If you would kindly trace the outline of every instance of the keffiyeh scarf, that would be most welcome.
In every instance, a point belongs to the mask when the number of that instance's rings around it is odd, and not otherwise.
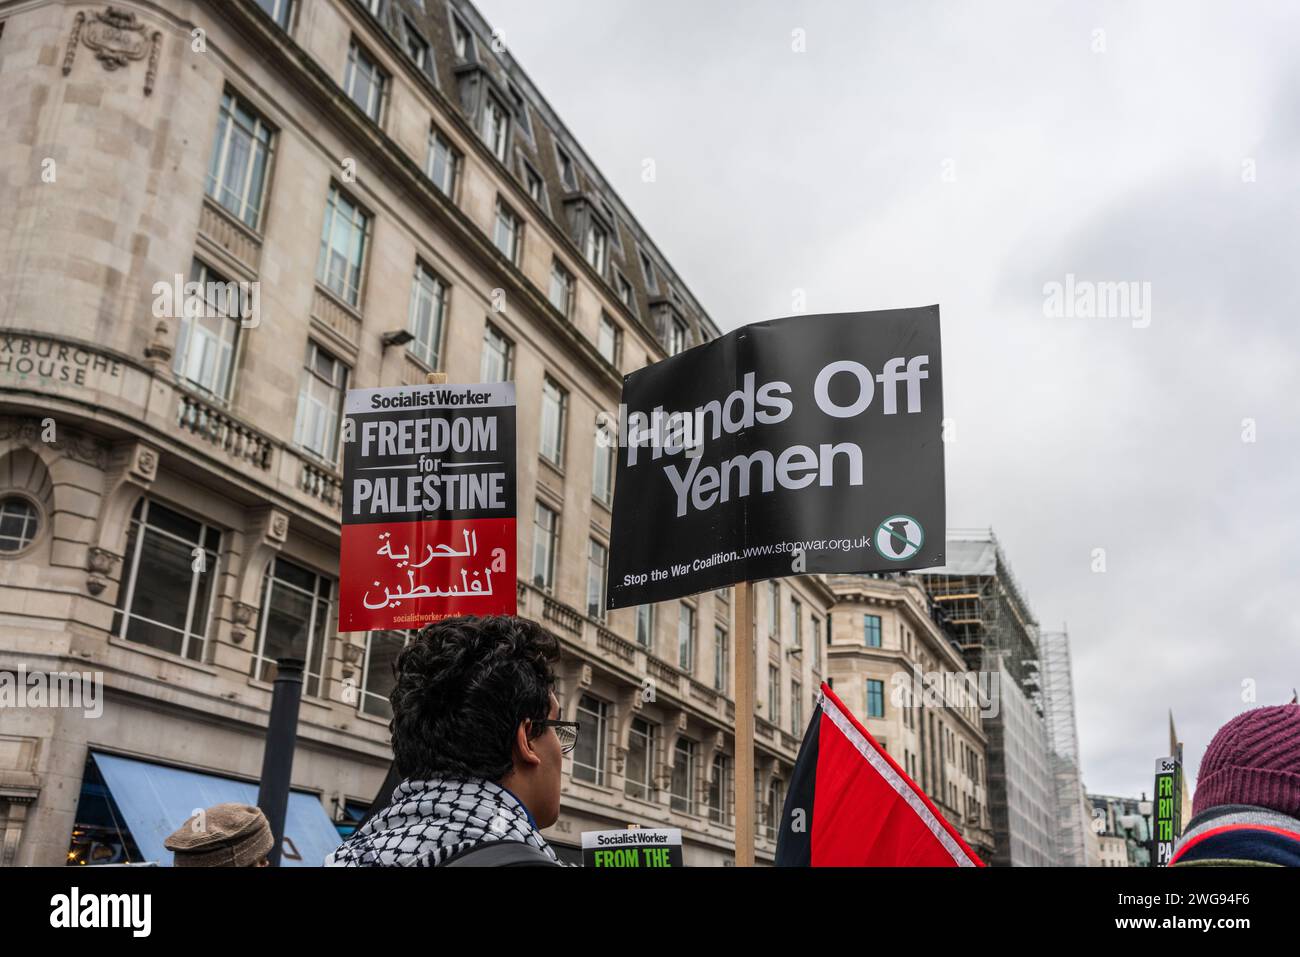
[[[326,866],[433,867],[477,844],[492,841],[518,841],[534,846],[556,862],[558,857],[537,830],[522,803],[507,790],[487,780],[447,779],[406,780],[394,790],[389,805],[372,817],[325,860]]]

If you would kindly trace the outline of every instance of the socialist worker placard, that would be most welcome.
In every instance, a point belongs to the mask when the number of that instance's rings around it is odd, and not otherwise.
[[[512,382],[464,385],[426,385],[350,390],[345,401],[339,631],[413,629],[452,615],[514,614],[516,610],[516,552],[515,391]]]

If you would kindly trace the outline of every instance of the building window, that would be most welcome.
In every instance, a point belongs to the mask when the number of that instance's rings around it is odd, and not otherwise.
[[[521,160],[527,193],[536,203],[544,209],[548,208],[544,181],[541,175],[527,162]]]
[[[656,730],[654,725],[640,718],[634,718],[629,733],[628,753],[626,761],[625,794],[647,801],[653,801],[656,789],[654,785],[654,765]]]
[[[253,676],[262,681],[273,681],[276,661],[284,656],[304,659],[304,694],[321,697],[328,627],[332,614],[333,581],[282,558],[276,558],[268,569],[263,584],[257,651],[251,664]]]
[[[438,189],[449,197],[453,197],[461,160],[460,155],[451,144],[436,128],[431,126],[428,144],[428,156],[426,164],[426,174]]]
[[[218,529],[174,511],[144,497],[134,506],[124,557],[124,571],[112,625],[114,635],[196,661],[202,661],[215,590],[221,534]],[[9,518],[9,499],[0,510],[0,543],[15,537],[4,530],[14,528]],[[35,532],[33,517],[30,531]]]
[[[570,191],[577,191],[578,185],[575,167],[571,158],[565,150],[557,145],[556,147],[557,165],[561,182]]]
[[[802,648],[802,606],[801,602],[792,597],[790,604],[790,621],[791,625],[790,634],[793,647],[798,648]]]
[[[617,324],[607,315],[602,312],[599,323],[597,342],[598,351],[605,360],[616,367],[619,365],[621,349],[621,331]]]
[[[803,730],[802,703],[802,684],[797,681],[791,681],[791,729],[793,734],[798,735]]]
[[[688,345],[688,330],[686,326],[681,320],[674,318],[669,323],[669,334],[667,346],[667,352],[671,356],[684,352]]]
[[[594,539],[589,539],[587,598],[587,615],[598,621],[605,621],[605,600],[608,559],[608,548]]]
[[[480,133],[493,155],[502,162],[506,161],[509,129],[509,116],[505,108],[494,96],[487,95],[484,105]]]
[[[339,424],[344,396],[347,387],[348,369],[342,362],[313,342],[309,340],[305,367],[303,371],[295,427],[295,444],[325,461],[336,462]]]
[[[285,31],[289,30],[293,5],[291,0],[257,0],[258,5]]]
[[[559,545],[560,516],[553,510],[538,502],[533,515],[533,584],[548,593],[555,588],[555,555]]]
[[[729,807],[732,793],[730,759],[725,755],[717,752],[714,756],[708,795],[709,820],[714,823],[725,825],[730,823]]]
[[[521,91],[511,82],[508,87],[508,91],[514,104],[514,114],[524,135],[531,141],[533,137],[531,123],[529,116],[527,104]]]
[[[614,479],[617,448],[615,435],[604,425],[600,424],[596,429],[594,447],[592,490],[593,498],[607,507],[612,504]]]
[[[453,14],[452,21],[453,45],[456,56],[463,60],[469,60],[474,58],[474,44],[472,34],[466,25],[457,17]]]
[[[440,278],[429,270],[423,263],[417,261],[410,305],[409,328],[414,338],[408,346],[409,352],[432,369],[438,369],[440,365],[440,354],[447,299],[447,288]]]
[[[360,712],[388,720],[393,717],[390,699],[391,692],[396,683],[395,670],[396,659],[404,647],[409,633],[400,631],[374,631],[366,634],[361,687],[358,704]]]
[[[522,224],[517,215],[498,198],[496,206],[496,216],[494,230],[494,244],[512,263],[518,264],[521,245]]]
[[[884,718],[884,704],[883,681],[876,679],[866,679],[867,707],[867,718]]]
[[[727,683],[729,660],[729,643],[727,630],[721,626],[715,626],[715,655],[714,686],[715,690],[726,693]]]
[[[553,260],[549,293],[550,303],[566,318],[570,318],[574,298],[575,278],[558,260]]]
[[[513,379],[513,342],[490,323],[485,325],[484,343],[481,367],[481,381],[486,382],[507,382]]]
[[[600,201],[601,208],[610,224],[612,231],[612,244],[615,250],[621,250],[621,242],[619,236],[619,223],[618,218],[613,208],[605,199],[601,198]]]
[[[696,626],[696,611],[694,607],[682,601],[679,606],[678,664],[681,669],[691,673],[694,669],[695,638]]]
[[[674,747],[674,758],[671,779],[671,810],[694,815],[696,811],[695,803],[697,748],[696,742],[679,736]]]
[[[874,615],[867,614],[863,616],[864,618],[864,639],[866,647],[874,648],[878,648],[882,647],[881,638],[881,617]]]
[[[549,593],[554,587],[555,568],[558,543],[558,513],[538,501],[535,508],[533,560],[533,584]]]
[[[780,635],[779,624],[779,610],[780,606],[779,585],[776,580],[768,580],[769,630],[769,637],[779,640]]]
[[[369,216],[335,185],[331,185],[323,225],[317,279],[352,307],[359,305],[362,269],[369,226]]]
[[[636,313],[635,294],[632,285],[620,271],[615,274],[616,284],[616,289],[620,300],[631,312]]]
[[[431,51],[428,43],[408,20],[403,19],[403,23],[407,52],[419,70],[433,76],[433,63]]]
[[[198,296],[187,296],[181,314],[173,365],[176,376],[202,392],[223,402],[228,399],[243,309],[239,285],[210,270],[204,263],[194,259],[191,270],[191,281],[199,284],[202,291]]]
[[[573,768],[572,775],[575,779],[598,785],[605,785],[606,757],[606,742],[609,704],[584,694],[580,699],[577,710],[577,720],[580,726],[577,744],[573,752]]]
[[[639,257],[644,277],[647,290],[653,293],[658,290],[658,286],[656,273],[651,260],[644,251],[639,251]]]
[[[814,669],[819,671],[821,666],[821,651],[822,637],[821,620],[815,617],[811,619],[811,630],[813,653],[813,665]]]
[[[540,440],[540,452],[543,457],[557,467],[563,467],[564,439],[566,420],[567,392],[548,376],[544,378],[541,407]]]
[[[39,513],[34,505],[23,496],[11,495],[0,500],[0,553],[14,553],[22,550],[34,540],[39,529],[40,519]]]
[[[768,720],[774,724],[780,724],[780,676],[778,667],[774,665],[768,665]]]
[[[380,123],[387,76],[366,50],[353,38],[350,43],[344,81],[344,91],[362,110],[373,122]]]
[[[774,841],[778,836],[781,816],[783,812],[782,789],[781,782],[773,780],[768,788],[765,812],[766,824],[765,829],[767,838]]]
[[[262,201],[271,153],[273,131],[245,101],[226,90],[222,97],[215,139],[208,172],[206,193],[251,229],[260,229]]]
[[[636,613],[636,635],[638,644],[649,651],[653,648],[654,626],[654,606],[650,604],[642,604],[637,606]]]
[[[584,241],[584,255],[589,264],[599,273],[603,276],[605,272],[608,250],[608,234],[605,228],[590,218],[587,223]]]

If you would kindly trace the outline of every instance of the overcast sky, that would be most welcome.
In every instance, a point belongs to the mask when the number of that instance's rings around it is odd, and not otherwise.
[[[1043,629],[1069,628],[1085,786],[1096,793],[1150,794],[1155,756],[1167,753],[1167,711],[1172,708],[1193,774],[1215,729],[1245,708],[1287,701],[1300,681],[1300,485],[1297,381],[1300,346],[1300,62],[1293,57],[1300,5],[1283,3],[852,3],[478,0],[479,8],[721,328],[792,314],[794,290],[804,290],[809,313],[941,304],[946,414],[955,421],[947,459],[949,527],[993,527]],[[1079,281],[1150,283],[1150,319],[1045,317],[1044,286],[1070,273]],[[654,159],[657,180],[642,182],[643,159]],[[1105,571],[1094,571],[1094,549],[1104,549]]]

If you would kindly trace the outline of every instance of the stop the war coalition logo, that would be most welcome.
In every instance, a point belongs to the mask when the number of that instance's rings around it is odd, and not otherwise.
[[[795,317],[754,324],[625,377],[608,586],[609,608],[666,600],[743,581],[806,573],[893,571],[942,565],[945,534],[942,379],[938,306],[913,309]]]
[[[339,630],[412,629],[453,614],[514,614],[516,607],[515,393],[513,383],[477,385],[429,385],[349,391],[346,402],[344,433],[344,484],[340,568]]]

